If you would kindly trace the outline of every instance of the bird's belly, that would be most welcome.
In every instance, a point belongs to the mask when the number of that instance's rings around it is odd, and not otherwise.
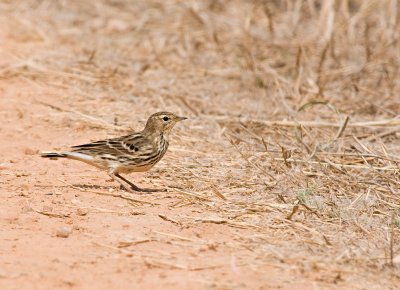
[[[123,173],[140,172],[144,172],[149,170],[155,165],[153,164],[148,164],[150,165],[140,166],[135,165],[129,166],[119,166],[117,170],[119,171],[117,172]]]
[[[98,159],[95,158],[87,154],[85,154],[77,152],[67,152],[63,153],[66,154],[67,158],[80,161],[90,165],[96,167],[100,169],[107,169],[109,166],[108,162],[106,160]]]

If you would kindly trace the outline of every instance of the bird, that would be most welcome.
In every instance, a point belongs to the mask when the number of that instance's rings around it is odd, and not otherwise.
[[[115,181],[119,183],[121,187],[131,193],[165,191],[165,189],[140,188],[121,175],[121,173],[144,172],[149,170],[162,159],[168,148],[169,144],[169,135],[175,124],[188,118],[179,116],[173,113],[164,111],[152,114],[148,119],[143,130],[139,132],[132,132],[131,134],[120,137],[102,140],[76,146],[72,146],[70,151],[58,152],[42,152],[41,157],[53,159],[64,158],[76,160],[83,162],[103,170],[107,170],[108,175]]]

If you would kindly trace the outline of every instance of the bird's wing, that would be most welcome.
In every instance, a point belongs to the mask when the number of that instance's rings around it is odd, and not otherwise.
[[[153,150],[153,144],[146,137],[141,134],[132,134],[126,136],[104,140],[94,142],[75,146],[72,147],[72,151],[86,154],[100,156],[104,155],[111,156],[120,156],[129,155],[131,158],[138,157],[152,150]]]

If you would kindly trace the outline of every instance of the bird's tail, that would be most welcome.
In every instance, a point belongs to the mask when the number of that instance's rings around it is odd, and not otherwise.
[[[67,156],[67,155],[63,153],[51,152],[42,152],[41,155],[41,157],[46,158],[54,159],[61,158],[66,158]]]

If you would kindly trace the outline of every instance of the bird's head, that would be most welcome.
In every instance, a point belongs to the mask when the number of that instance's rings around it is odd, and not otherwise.
[[[176,123],[183,120],[188,119],[185,117],[181,117],[169,112],[159,112],[150,116],[146,124],[144,131],[145,132],[149,134],[163,134],[168,135]]]

